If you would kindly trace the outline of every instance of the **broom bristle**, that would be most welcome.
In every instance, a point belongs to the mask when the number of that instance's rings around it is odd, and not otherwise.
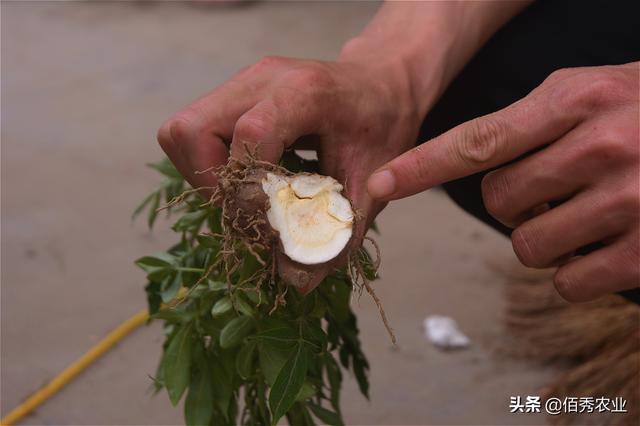
[[[552,283],[552,270],[534,274],[519,267],[509,270],[506,290],[507,308],[505,322],[511,338],[510,345],[502,350],[512,356],[531,359],[542,362],[567,361],[570,366],[567,372],[548,387],[547,396],[559,398],[570,397],[621,397],[627,401],[626,413],[566,413],[550,417],[551,424],[604,424],[609,425],[640,424],[640,307],[616,295],[610,295],[589,303],[569,304],[558,295]]]

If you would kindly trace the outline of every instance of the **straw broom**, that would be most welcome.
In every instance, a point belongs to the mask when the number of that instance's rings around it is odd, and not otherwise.
[[[509,355],[547,363],[556,362],[566,366],[566,371],[546,389],[543,398],[554,397],[562,399],[566,397],[623,397],[627,402],[625,408],[628,413],[565,413],[555,416],[549,416],[549,423],[556,425],[585,424],[612,425],[640,425],[640,307],[617,295],[610,295],[592,302],[577,304],[568,304],[558,295],[552,283],[553,270],[538,271],[528,270],[521,266],[506,269],[508,279],[506,290],[507,308],[505,322],[512,341],[507,350]]]

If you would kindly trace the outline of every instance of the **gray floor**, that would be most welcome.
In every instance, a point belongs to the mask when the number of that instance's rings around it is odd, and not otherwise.
[[[166,247],[173,237],[162,222],[154,233],[147,232],[143,223],[130,223],[131,208],[157,183],[156,175],[143,165],[162,156],[153,138],[160,123],[182,105],[223,81],[239,68],[269,54],[319,58],[334,58],[342,42],[358,32],[377,9],[377,3],[254,3],[241,7],[202,7],[173,2],[158,4],[141,3],[2,2],[2,180],[1,407],[4,414],[75,359],[115,326],[144,306],[143,276],[131,263],[137,257]],[[343,403],[348,424],[542,424],[543,417],[508,414],[508,396],[533,394],[552,372],[527,364],[500,359],[493,351],[503,340],[500,324],[502,277],[488,265],[513,259],[509,243],[458,210],[442,193],[434,191],[392,204],[379,219],[384,260],[381,281],[375,284],[399,339],[399,348],[393,351],[373,305],[366,296],[354,307],[360,319],[363,342],[371,362],[372,397],[369,403],[360,397],[352,380],[347,383]],[[151,399],[146,392],[160,352],[160,328],[155,324],[134,333],[28,418],[22,424],[55,425],[114,424],[181,424],[181,410],[172,408],[164,394]],[[432,312],[454,316],[474,342],[469,350],[443,354],[422,338],[421,320]]]

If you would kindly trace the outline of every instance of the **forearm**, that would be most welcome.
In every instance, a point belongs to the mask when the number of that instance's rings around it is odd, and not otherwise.
[[[376,67],[381,63],[394,71],[394,78],[404,78],[416,97],[416,104],[420,114],[424,116],[435,101],[475,53],[498,29],[529,4],[532,0],[514,1],[499,0],[493,1],[463,1],[390,2],[385,3],[374,18],[360,35],[346,43],[340,55],[340,60],[347,61],[366,62]]]

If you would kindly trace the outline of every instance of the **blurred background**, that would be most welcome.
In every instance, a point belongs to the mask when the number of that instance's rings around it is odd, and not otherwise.
[[[86,351],[115,326],[145,306],[144,274],[133,266],[133,259],[165,248],[176,239],[162,220],[151,233],[143,220],[131,222],[132,210],[160,179],[146,164],[163,156],[154,138],[158,126],[177,109],[224,81],[237,70],[267,55],[332,59],[336,56],[343,42],[358,33],[379,7],[377,2],[254,2],[232,5],[167,2],[1,2],[2,29],[1,280],[1,411],[5,414]],[[365,351],[371,363],[371,401],[364,401],[350,378],[343,393],[343,410],[348,424],[541,424],[541,415],[509,414],[509,396],[535,394],[554,371],[533,364],[505,359],[495,352],[505,342],[501,319],[504,277],[496,266],[512,262],[511,243],[456,208],[443,192],[432,191],[390,205],[379,218],[380,242],[383,251],[382,280],[374,283],[400,343],[393,349],[374,305],[366,296],[354,301]],[[137,330],[63,390],[21,422],[36,425],[87,425],[182,424],[182,410],[171,406],[164,392],[152,398],[148,392],[159,356],[162,337],[158,323]],[[423,319],[432,313],[453,316],[473,343],[467,350],[441,352],[424,339]]]

